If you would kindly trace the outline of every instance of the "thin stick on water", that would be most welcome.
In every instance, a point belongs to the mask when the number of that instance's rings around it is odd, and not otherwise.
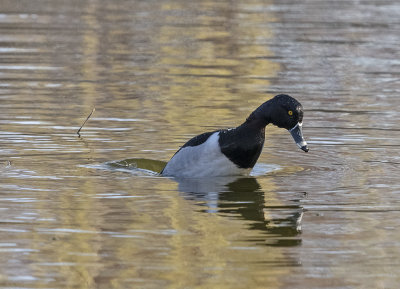
[[[93,108],[91,112],[83,123],[81,127],[78,129],[77,133],[79,137],[81,137],[80,132],[83,127],[88,120],[94,112],[95,110],[95,108]]]

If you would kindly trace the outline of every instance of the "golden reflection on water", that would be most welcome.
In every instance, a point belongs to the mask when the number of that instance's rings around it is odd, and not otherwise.
[[[261,232],[249,231],[246,222],[229,218],[218,214],[205,214],[199,211],[198,204],[181,197],[176,190],[176,182],[161,182],[156,178],[150,179],[134,178],[128,183],[116,183],[112,188],[87,180],[79,187],[81,194],[72,189],[63,189],[56,200],[40,201],[34,207],[24,209],[28,212],[37,212],[34,223],[26,223],[16,228],[28,230],[19,236],[18,246],[22,246],[21,239],[28,242],[24,245],[34,251],[25,256],[20,256],[31,270],[29,274],[41,280],[46,284],[84,288],[96,287],[106,285],[118,288],[143,282],[175,288],[195,286],[201,288],[217,287],[222,288],[232,288],[239,282],[257,287],[265,283],[277,285],[280,275],[289,273],[287,268],[266,265],[263,271],[258,266],[268,260],[279,263],[289,262],[278,248],[267,250],[249,245],[247,239],[265,238]],[[140,196],[134,188],[135,196],[125,195],[126,201],[121,203],[125,196],[113,197],[109,190],[128,192],[130,186],[140,188],[147,187],[147,192]],[[268,186],[272,192],[274,184],[265,179],[260,186]]]

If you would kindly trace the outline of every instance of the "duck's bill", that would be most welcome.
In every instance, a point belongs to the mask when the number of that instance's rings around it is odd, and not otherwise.
[[[309,151],[307,144],[303,136],[302,131],[302,123],[299,122],[291,129],[289,131],[291,134],[295,142],[298,146],[300,148],[304,151],[307,152]]]

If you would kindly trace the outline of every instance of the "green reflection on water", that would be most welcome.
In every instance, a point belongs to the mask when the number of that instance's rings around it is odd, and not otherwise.
[[[146,159],[142,158],[133,158],[131,159],[127,159],[115,162],[111,162],[107,164],[111,166],[112,167],[119,168],[136,169],[140,169],[150,171],[148,172],[160,173],[165,166],[167,162],[162,161]]]

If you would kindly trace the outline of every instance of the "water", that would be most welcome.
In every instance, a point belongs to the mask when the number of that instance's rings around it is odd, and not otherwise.
[[[197,1],[196,5],[188,1],[2,1],[0,17],[0,265],[0,288],[387,288],[396,288],[399,283],[398,271],[400,260],[398,155],[399,139],[399,22],[400,4],[393,0],[381,1]],[[268,126],[265,148],[252,175],[244,178],[218,178],[205,181],[164,179],[156,174],[186,139],[202,132],[240,124],[255,107],[277,93],[288,93],[300,100],[305,109],[303,132],[311,148],[307,155],[298,149],[287,132]],[[77,137],[76,131],[94,107],[96,111]]]

